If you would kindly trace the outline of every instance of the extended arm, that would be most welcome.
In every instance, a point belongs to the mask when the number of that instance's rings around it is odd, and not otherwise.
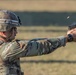
[[[10,60],[10,61],[20,57],[33,56],[41,55],[50,53],[57,49],[58,48],[62,46],[65,46],[67,42],[70,42],[75,41],[76,43],[76,29],[75,29],[68,31],[67,35],[68,34],[71,34],[70,38],[68,35],[65,37],[54,38],[48,39],[44,38],[46,39],[34,39],[29,41],[23,40],[19,40],[11,42],[5,43],[4,43],[0,49],[0,54],[2,59],[5,60]]]
[[[66,38],[64,37],[58,37],[60,38],[55,38],[51,39],[53,38],[49,39],[44,39],[35,41],[31,41],[27,46],[27,51],[25,55],[28,56],[30,56],[41,55],[50,53],[57,49],[58,47],[65,46],[66,42]]]
[[[44,38],[46,39],[42,38],[44,39],[40,38],[42,39],[35,39],[30,41],[22,40],[23,41],[19,40],[12,42],[6,44],[6,43],[2,46],[5,46],[1,48],[2,51],[1,56],[3,60],[8,60],[9,58],[10,61],[20,57],[33,56],[41,55],[50,53],[57,49],[58,47],[65,46],[66,42],[66,38],[64,37],[58,37],[60,38],[55,38],[51,39],[53,38],[49,39]]]

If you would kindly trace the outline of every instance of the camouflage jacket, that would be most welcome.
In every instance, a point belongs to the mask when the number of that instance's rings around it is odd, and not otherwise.
[[[21,71],[20,64],[20,57],[35,56],[47,54],[52,52],[58,48],[58,47],[65,46],[66,42],[66,41],[65,37],[60,37],[58,38],[48,39],[46,38],[34,39],[27,41],[29,40],[25,41],[27,40],[17,40],[10,42],[8,42],[4,43],[6,42],[1,43],[0,50],[0,75],[23,75]]]

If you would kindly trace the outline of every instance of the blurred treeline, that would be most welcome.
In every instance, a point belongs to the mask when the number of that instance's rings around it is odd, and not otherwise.
[[[34,26],[32,25],[43,26],[56,25],[64,26],[63,25],[65,25],[65,26],[71,24],[72,22],[76,22],[76,12],[30,12],[24,11],[26,12],[16,12],[20,17],[22,21],[22,25],[24,25],[28,26],[26,25],[31,26],[31,25]],[[71,14],[71,17],[67,15],[70,14]]]
[[[13,11],[18,15],[20,16],[22,23],[22,25],[31,26],[37,25],[38,26],[42,26],[40,25],[44,26],[55,25],[59,25],[61,26],[66,25],[64,26],[71,24],[72,22],[76,22],[76,0],[0,0],[0,9],[5,9]]]

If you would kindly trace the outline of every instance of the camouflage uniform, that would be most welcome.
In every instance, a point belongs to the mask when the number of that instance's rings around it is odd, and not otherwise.
[[[28,40],[18,40],[6,42],[2,42],[4,41],[0,40],[0,75],[23,75],[22,71],[21,73],[20,62],[20,57],[36,56],[41,55],[48,54],[52,52],[58,48],[58,47],[65,46],[66,42],[66,39],[63,35],[62,37],[47,39],[48,38],[43,38]],[[6,30],[9,28],[5,29],[7,28],[5,26],[4,30]],[[5,21],[4,22],[5,24]]]
[[[1,56],[0,65],[0,75],[21,75],[20,61],[20,57],[34,56],[46,54],[50,53],[59,47],[64,46],[66,42],[65,43],[65,38],[63,37],[59,37],[61,38],[51,39],[40,39],[42,40],[38,39],[40,40],[35,40],[35,39],[31,41],[22,40],[18,40],[10,42],[4,43],[2,42],[0,50],[0,58]]]

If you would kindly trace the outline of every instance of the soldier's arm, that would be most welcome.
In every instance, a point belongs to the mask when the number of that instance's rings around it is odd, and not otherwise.
[[[38,55],[48,54],[52,52],[58,48],[59,47],[67,45],[66,44],[66,38],[64,37],[58,37],[60,38],[55,38],[47,39],[43,39],[35,41],[31,41],[27,46],[27,51],[25,55],[27,56],[31,56]]]
[[[46,39],[41,39],[37,40],[39,39],[35,40],[36,39],[27,42],[23,40],[24,41],[18,41],[20,40],[7,44],[3,50],[1,56],[3,60],[8,60],[9,58],[10,61],[20,57],[33,56],[41,55],[50,53],[57,49],[58,47],[65,46],[66,42],[66,38],[64,37],[58,37],[60,38]]]

